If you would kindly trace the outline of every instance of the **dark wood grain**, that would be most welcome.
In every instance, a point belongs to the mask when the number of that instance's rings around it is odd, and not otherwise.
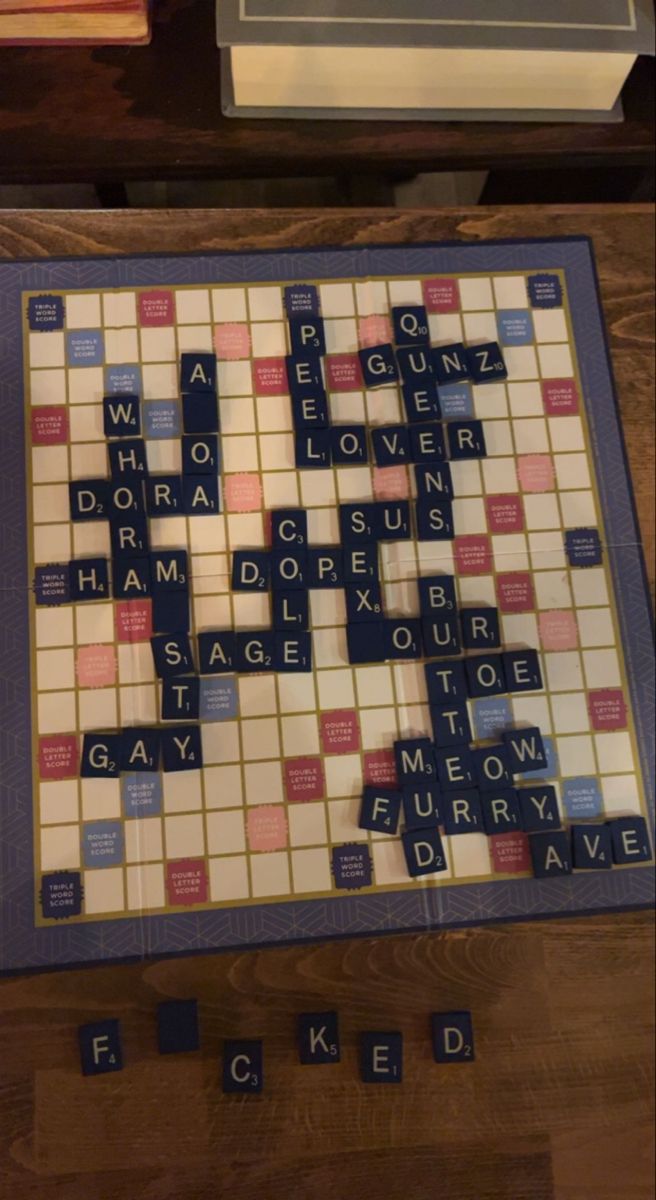
[[[437,1200],[653,1200],[653,921],[643,913],[356,941],[63,972],[0,982],[0,1194],[15,1200]],[[644,536],[652,563],[653,288],[652,211],[636,208],[315,212],[0,214],[0,254],[5,257],[262,247],[587,233],[593,236]],[[405,1035],[406,1079],[401,1088],[366,1088],[357,1079],[356,1037],[364,1028],[399,1028]],[[265,1038],[267,1091],[259,1098],[223,1097],[217,1084],[221,1039],[235,1035]],[[299,1011],[336,1007],[341,1014],[344,1061],[328,1068],[302,1068],[295,1063],[294,1020]],[[199,998],[203,1051],[183,1058],[161,1059],[155,1049],[154,1009],[161,998],[190,996]],[[105,1015],[122,1018],[126,1067],[122,1074],[86,1080],[78,1072],[76,1026]],[[434,1009],[471,1009],[477,1033],[477,1062],[466,1067],[437,1068],[429,1056],[428,1013]]]
[[[625,123],[465,123],[227,120],[221,114],[219,68],[212,0],[167,0],[157,5],[153,41],[149,47],[0,48],[0,184],[79,180],[194,179],[418,173],[424,171],[582,166],[650,166],[654,141],[653,64],[641,59],[625,92]]]

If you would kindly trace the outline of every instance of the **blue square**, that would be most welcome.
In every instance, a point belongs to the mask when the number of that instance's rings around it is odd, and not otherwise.
[[[334,465],[345,465],[360,464],[368,462],[368,453],[366,431],[365,425],[344,425],[333,427],[331,433],[331,442],[332,460]]]
[[[180,411],[177,403],[173,400],[155,400],[143,402],[143,415],[145,436],[150,440],[167,440],[180,437],[181,432]]]
[[[572,867],[570,841],[570,833],[563,831],[532,833],[529,840],[534,876],[541,879],[564,876],[572,874]]]
[[[497,325],[499,340],[503,346],[523,346],[532,344],[534,340],[534,334],[532,316],[530,310],[514,309],[510,310],[500,310],[497,314]]]
[[[518,831],[522,829],[522,818],[519,802],[516,791],[510,788],[480,794],[480,799],[485,829],[488,836]]]
[[[454,746],[467,745],[472,741],[469,715],[466,703],[455,703],[430,708],[434,739],[436,747],[444,749]]]
[[[296,432],[327,430],[330,425],[330,421],[327,395],[322,385],[310,394],[298,396],[292,396],[292,407],[293,425]]]
[[[326,1012],[322,1013],[299,1013],[298,1023],[299,1059],[302,1065],[322,1065],[340,1062],[340,1048],[337,1012]]]
[[[467,659],[465,665],[470,697],[483,697],[501,694],[508,691],[501,654],[482,655]]]
[[[445,831],[448,836],[483,832],[483,817],[479,792],[475,789],[463,789],[459,791],[453,791],[445,794],[444,801]]]
[[[578,870],[607,870],[612,868],[613,861],[611,832],[607,824],[575,824],[571,826],[573,867]]]
[[[187,675],[169,677],[164,680],[162,686],[161,717],[163,721],[199,720],[199,697],[200,689],[198,676]]]
[[[460,610],[463,636],[463,644],[466,650],[487,650],[500,648],[501,642],[499,613],[496,607],[467,607]]]
[[[433,745],[429,738],[416,738],[394,741],[394,753],[397,775],[400,782],[405,783],[434,783],[436,779],[436,770]]]
[[[398,541],[410,539],[411,535],[410,506],[409,501],[405,500],[396,501],[380,502],[375,505],[375,537],[377,541]]]
[[[151,592],[150,564],[147,557],[117,559],[112,565],[112,584],[113,594],[116,599],[137,599],[149,596]]]
[[[358,824],[360,828],[380,833],[393,835],[397,834],[402,802],[402,796],[399,791],[368,786],[364,788]]]
[[[470,368],[464,343],[454,343],[433,348],[432,353],[433,368],[437,377],[438,382],[441,387],[469,379],[470,375]]]
[[[180,360],[180,393],[205,392],[216,393],[217,373],[217,363],[215,354],[210,352],[182,352]]]
[[[440,708],[454,700],[464,702],[467,698],[467,687],[464,662],[460,661],[451,662],[445,661],[426,664],[424,669],[430,705]]]
[[[376,505],[372,503],[354,504],[341,504],[339,508],[339,515],[341,540],[344,545],[373,542],[375,538],[376,520]]]
[[[102,331],[97,329],[81,330],[67,330],[66,337],[67,363],[70,367],[81,366],[86,367],[102,365],[104,360],[104,339]]]
[[[507,379],[508,373],[501,349],[496,341],[472,347],[467,350],[467,357],[471,376],[476,384],[483,384],[487,382],[498,382]]]
[[[306,631],[309,627],[309,596],[307,590],[284,590],[280,589],[273,592],[272,603],[273,629],[278,632],[299,631]]]
[[[430,335],[426,306],[412,305],[392,307],[392,316],[395,342],[397,346],[429,345]]]
[[[106,734],[100,733],[84,733],[80,771],[80,778],[111,778],[118,777],[120,773],[121,751],[121,735],[117,733]]]
[[[174,475],[157,475],[146,478],[145,485],[146,504],[148,516],[153,517],[166,517],[180,515],[184,512],[183,490],[182,477]]]
[[[472,753],[466,746],[460,745],[448,748],[436,748],[434,753],[440,787],[446,792],[455,790],[470,789],[476,785],[476,778]]]
[[[414,473],[418,499],[425,498],[438,500],[452,500],[454,496],[451,468],[449,464],[445,463],[419,464],[414,465]]]
[[[158,550],[151,553],[149,563],[151,584],[153,593],[170,592],[182,592],[187,593],[189,589],[189,562],[187,550],[182,549],[177,550]]]
[[[252,632],[244,632],[240,631],[235,633],[234,658],[235,670],[239,673],[261,673],[273,671],[275,660],[275,636],[273,631],[256,630]]]
[[[347,620],[348,624],[380,622],[383,614],[383,601],[381,584],[377,580],[360,585],[348,585],[345,589]]]
[[[68,568],[68,575],[70,599],[75,602],[90,601],[109,598],[110,593],[108,562],[105,558],[91,558],[87,559],[76,559],[71,561]],[[116,588],[116,570],[114,570],[114,595],[120,595]]]
[[[285,311],[288,318],[304,314],[319,315],[319,301],[318,290],[315,285],[307,284],[295,284],[284,288],[284,299]]]
[[[457,605],[454,575],[443,574],[445,575],[420,576],[418,580],[420,601],[420,610],[423,617],[431,617],[436,614],[446,616],[456,613]]]
[[[412,425],[410,429],[411,454],[413,463],[417,464],[426,463],[436,463],[446,461],[443,427],[439,422],[428,422],[428,423]]]
[[[347,624],[347,640],[349,663],[353,665],[361,665],[369,663],[379,663],[385,661],[385,649],[383,637],[383,621],[377,623],[357,624]]]
[[[288,590],[306,591],[307,586],[307,553],[305,549],[272,549],[271,554],[271,583],[273,591]]]
[[[217,476],[205,475],[207,476],[187,476],[183,478],[183,503],[185,515],[193,516],[204,516],[215,515],[220,512],[219,482]]]
[[[343,587],[343,559],[341,547],[337,548],[330,547],[308,547],[308,584],[311,589],[334,589]]]
[[[503,664],[503,671],[507,685],[507,692],[514,693],[542,690],[543,685],[538,652],[532,649],[525,650],[507,651],[502,654]]]
[[[563,291],[560,279],[557,274],[539,273],[528,277],[527,281],[530,303],[533,308],[553,308],[562,306],[563,296]]]
[[[500,788],[512,787],[512,780],[508,753],[504,745],[495,745],[490,747],[476,748],[471,751],[473,758],[475,775],[479,792],[485,792],[496,791]]]
[[[260,1094],[263,1090],[263,1050],[262,1041],[248,1040],[225,1040],[223,1050],[223,1063],[222,1082],[223,1092],[230,1094]]]
[[[213,677],[200,679],[199,718],[202,723],[214,723],[235,719],[238,715],[237,683],[234,677],[221,678]]]
[[[317,315],[308,316],[308,315],[291,316],[288,322],[289,326],[291,347],[293,356],[300,358],[310,355],[322,357],[326,354],[325,328],[323,319]]]
[[[27,308],[28,321],[30,330],[39,332],[56,331],[64,328],[64,301],[62,296],[44,294],[42,295],[29,297]]]
[[[121,733],[121,772],[146,773],[157,772],[159,768],[160,746],[160,737],[159,730],[155,728],[135,727],[127,727]]]
[[[145,442],[142,438],[126,438],[108,442],[108,454],[111,478],[115,483],[122,482],[134,482],[141,479],[145,479],[148,473]]]
[[[409,433],[405,425],[392,425],[371,428],[371,436],[374,458],[377,465],[383,467],[407,463],[410,459],[410,442]]]
[[[197,636],[199,660],[199,671],[201,675],[218,675],[234,672],[235,633],[231,630],[225,631],[207,631],[199,632]],[[193,670],[193,665],[187,669]]]
[[[154,594],[152,600],[152,626],[154,633],[173,633],[188,632],[190,627],[189,597],[187,592],[178,591],[176,592],[163,592]]]
[[[389,344],[385,344],[359,350],[358,354],[361,366],[365,387],[370,390],[398,382],[400,377],[393,346]]]
[[[486,457],[487,453],[482,421],[472,420],[474,421],[453,421],[446,424],[450,459],[454,461],[461,461]]]
[[[307,547],[308,537],[308,519],[307,510],[300,508],[294,509],[288,508],[271,511],[271,543],[273,548],[300,549]]]
[[[385,656],[389,661],[414,660],[422,657],[422,637],[421,622],[415,619],[389,618],[383,621],[383,645]]]
[[[183,476],[215,476],[219,470],[218,435],[211,434],[184,434],[181,439],[182,445],[182,470]]]
[[[233,592],[267,592],[271,575],[271,552],[263,550],[234,550],[232,557],[232,571],[231,584]]]
[[[104,382],[104,390],[106,394],[121,395],[142,395],[142,378],[140,366],[133,364],[122,364],[105,367]]]
[[[355,891],[372,886],[373,866],[371,856],[366,845],[352,843],[333,847],[331,857],[331,868],[335,887],[339,890]]]
[[[402,842],[408,870],[410,877],[415,878],[446,871],[447,865],[441,837],[438,828],[420,829],[409,830],[402,834]]]
[[[214,394],[197,392],[182,396],[183,426],[186,434],[219,433],[219,415],[217,398]]]
[[[401,1084],[403,1076],[403,1040],[400,1032],[365,1032],[360,1034],[360,1065],[362,1082],[368,1084]]]
[[[561,820],[556,791],[553,785],[544,785],[540,786],[520,787],[517,791],[522,819],[522,826],[525,832],[532,833],[557,829],[561,827]]]
[[[434,1058],[436,1063],[469,1062],[474,1061],[475,1055],[472,1018],[470,1012],[458,1011],[456,1012],[443,1012],[431,1014],[431,1024]]]
[[[343,551],[343,585],[364,583],[368,580],[377,580],[379,576],[378,547],[376,543],[358,544],[346,546]]]
[[[459,654],[461,649],[459,627],[457,619],[454,615],[438,617],[434,615],[430,618],[422,618],[422,635],[425,658],[434,658]]]
[[[162,808],[162,782],[160,773],[133,773],[121,775],[121,790],[123,809],[126,818],[140,818],[160,815]]]
[[[68,563],[35,567],[33,586],[36,605],[56,606],[69,603],[70,599],[70,568]]]
[[[620,817],[609,822],[612,840],[614,862],[619,865],[628,865],[650,861],[652,857],[646,821],[640,816],[633,817]]]
[[[81,915],[82,910],[83,892],[80,871],[59,870],[46,873],[41,876],[41,888],[39,898],[43,917],[47,920],[60,920]]]
[[[119,1071],[123,1068],[119,1021],[115,1019],[108,1019],[79,1027],[78,1034],[80,1050],[82,1074],[87,1076]]]
[[[104,820],[84,823],[82,827],[82,855],[85,868],[90,869],[106,868],[122,864],[124,860],[123,827],[120,821]]]
[[[328,427],[314,430],[305,430],[295,432],[295,464],[298,469],[326,469],[330,467],[332,462],[331,439],[331,431]]]
[[[126,395],[121,397],[110,396],[103,399],[103,417],[104,433],[106,438],[120,438],[137,436],[141,434],[141,418],[139,397]]]
[[[324,391],[324,383],[320,357],[305,354],[303,355],[288,355],[285,359],[288,384],[292,398],[300,398],[306,396],[312,397]]]
[[[473,705],[473,715],[475,736],[477,740],[489,740],[498,738],[513,724],[513,718],[509,700],[501,696],[476,700]]]
[[[472,389],[470,384],[464,381],[439,387],[438,391],[439,401],[443,420],[462,419],[466,420],[474,418],[475,414]]]
[[[198,1008],[196,999],[189,1000],[171,1000],[159,1003],[157,1009],[157,1027],[158,1049],[160,1054],[183,1053],[199,1050],[200,1040],[198,1022]]]
[[[601,565],[603,561],[603,550],[599,532],[596,528],[568,530],[565,534],[565,549],[570,567],[583,568],[592,567]]]
[[[588,820],[601,816],[603,809],[603,801],[599,782],[596,777],[568,778],[562,782],[562,798],[565,811],[570,820]]]
[[[432,379],[433,375],[431,349],[427,343],[413,345],[409,344],[401,347],[397,346],[395,350],[397,364],[404,383],[416,384]]]
[[[432,376],[428,376],[425,382],[419,382],[415,381],[403,384],[402,389],[403,402],[407,423],[412,424],[441,420],[441,412],[436,381]]]
[[[443,824],[443,797],[435,784],[421,784],[417,783],[404,786],[402,791],[405,828],[409,830],[434,827]]]
[[[185,632],[176,632],[171,634],[165,634],[156,635],[151,638],[151,644],[156,674],[161,679],[194,671],[193,656],[189,634]],[[199,641],[205,635],[199,634]]]
[[[186,725],[173,728],[166,728],[161,731],[163,766],[164,772],[175,772],[200,769],[203,765],[203,760],[200,728],[196,725]]]
[[[452,502],[448,500],[435,500],[428,497],[422,497],[416,501],[417,537],[419,541],[436,541],[453,540],[455,536]]]
[[[276,632],[274,636],[274,670],[280,673],[309,673],[312,669],[312,644],[310,632],[300,632],[295,634]]]
[[[110,484],[107,479],[92,479],[88,480],[71,481],[68,486],[71,518],[72,521],[88,521],[107,520],[109,515]]]
[[[513,775],[529,773],[539,770],[547,769],[548,763],[544,744],[540,730],[536,726],[508,731],[503,734],[503,741],[508,753],[508,758],[510,769]]]

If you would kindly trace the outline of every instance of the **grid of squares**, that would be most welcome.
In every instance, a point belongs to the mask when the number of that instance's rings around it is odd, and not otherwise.
[[[42,780],[39,785],[37,855],[41,871],[82,868],[87,916],[168,908],[166,861],[203,858],[207,868],[207,904],[322,894],[331,890],[330,856],[333,845],[367,842],[378,887],[411,887],[399,841],[358,829],[359,794],[374,760],[399,737],[431,734],[422,665],[410,662],[353,667],[347,662],[343,592],[311,592],[314,674],[238,677],[218,719],[202,725],[204,771],[162,777],[160,795],[127,798],[123,780]],[[564,529],[602,525],[586,441],[582,400],[564,415],[545,398],[564,381],[578,389],[566,309],[530,310],[524,275],[459,277],[456,310],[429,314],[432,343],[500,339],[509,371],[508,383],[464,388],[467,414],[484,420],[488,458],[453,464],[456,533],[487,540],[492,557],[486,574],[461,574],[454,543],[384,543],[380,550],[387,613],[418,616],[417,575],[455,572],[460,603],[500,605],[504,644],[540,647],[546,692],[509,698],[510,719],[538,725],[551,743],[558,796],[566,818],[640,812],[641,796],[633,729],[595,729],[590,694],[627,693],[607,568],[570,569],[563,550]],[[288,347],[282,285],[172,289],[165,324],[145,324],[143,291],[66,294],[64,331],[28,335],[31,410],[65,407],[69,431],[65,444],[31,446],[34,565],[110,552],[105,523],[73,524],[69,520],[67,480],[106,474],[101,398],[110,391],[140,391],[145,404],[177,410],[179,354],[186,350],[218,352],[224,513],[215,517],[186,517],[150,522],[153,548],[188,546],[192,563],[193,630],[270,627],[269,597],[229,591],[231,551],[266,545],[265,510],[300,505],[308,509],[310,545],[338,543],[337,504],[414,494],[407,468],[393,474],[368,466],[295,471],[290,398],[275,382]],[[159,698],[148,642],[120,642],[112,602],[34,609],[34,660],[37,732],[44,737],[158,721]],[[424,303],[422,279],[319,283],[329,356],[353,356],[375,322],[382,328],[393,305]],[[349,388],[329,391],[332,422],[391,423],[402,419],[398,388]],[[445,839],[449,870],[427,885],[493,877],[489,840],[481,835]],[[87,868],[85,832],[100,821],[116,827],[120,860],[97,869]],[[145,429],[149,468],[158,472],[180,470],[178,436],[161,437],[154,422]],[[335,752],[328,732],[333,713],[358,715],[351,743]],[[483,702],[472,703],[473,725],[478,737],[494,737]],[[311,797],[290,801],[294,765],[305,771]]]

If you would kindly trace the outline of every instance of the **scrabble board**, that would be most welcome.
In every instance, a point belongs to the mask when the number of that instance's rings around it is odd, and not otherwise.
[[[179,256],[20,261],[0,264],[0,347],[3,653],[0,674],[0,969],[10,971],[138,957],[639,907],[653,899],[653,642],[641,551],[589,241],[577,239]],[[143,551],[126,566],[115,540],[115,484],[125,462],[144,472],[134,525]],[[511,741],[523,730],[538,739],[538,766],[507,772]],[[412,350],[428,357],[428,423],[407,375]],[[285,528],[296,538],[303,587],[275,585],[286,549]],[[488,749],[502,756],[502,820],[481,774]],[[369,574],[364,615],[358,602],[353,552]],[[472,828],[457,827],[457,798],[472,805]],[[173,636],[174,679],[156,655]],[[476,614],[495,625],[487,644],[476,640]],[[462,794],[443,775],[457,751]],[[125,759],[138,740],[145,759]]]

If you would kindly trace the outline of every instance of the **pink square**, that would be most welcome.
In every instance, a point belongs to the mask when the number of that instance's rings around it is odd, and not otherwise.
[[[575,415],[579,410],[579,395],[575,379],[551,379],[542,381],[542,394],[545,413],[549,416]]]
[[[248,325],[237,323],[227,323],[215,326],[214,333],[214,344],[217,357],[224,360],[234,360],[245,359],[250,356],[251,343]]]
[[[285,792],[287,801],[291,803],[300,803],[319,800],[325,798],[325,785],[321,758],[306,757],[286,760],[284,764],[284,772]]]
[[[504,613],[523,613],[535,610],[535,603],[532,578],[529,572],[512,572],[498,574],[496,579],[497,597],[500,610]]]
[[[144,327],[157,327],[170,326],[174,324],[174,303],[172,290],[153,290],[140,293],[138,297],[138,317],[140,325]]]
[[[152,637],[152,602],[148,600],[124,600],[115,602],[115,617],[116,635],[118,643],[129,643],[147,641]]]
[[[612,689],[611,688],[588,692],[588,705],[592,726],[595,731],[613,731],[627,729],[627,709],[624,695],[621,689]]]
[[[358,355],[349,353],[330,355],[325,358],[327,386],[329,390],[339,392],[346,392],[354,390],[363,390],[364,382]]]
[[[262,488],[260,477],[255,474],[237,474],[225,476],[224,481],[224,496],[227,510],[233,512],[244,512],[259,511],[262,506]]]
[[[323,754],[340,754],[358,751],[360,747],[360,733],[356,710],[338,710],[320,714],[320,732]]]
[[[79,774],[79,750],[76,735],[56,735],[39,737],[38,744],[38,752],[39,774],[41,780],[60,780],[75,777]]]
[[[284,849],[287,845],[287,819],[283,806],[267,805],[250,809],[247,816],[247,833],[249,848],[253,851],[263,852]]]
[[[31,410],[31,429],[32,445],[39,446],[61,445],[67,443],[69,435],[69,425],[67,408],[63,406],[45,406]]]
[[[428,312],[433,314],[442,313],[454,313],[460,311],[460,299],[457,279],[442,279],[424,280],[423,285],[424,302]]]
[[[492,569],[492,551],[490,539],[484,535],[464,535],[454,539],[454,560],[457,573],[466,576],[471,576],[489,573]]]
[[[497,534],[521,532],[524,528],[524,517],[520,497],[514,494],[486,496],[485,502],[488,525],[491,533]]]
[[[552,610],[538,614],[538,623],[541,643],[543,648],[550,651],[559,651],[575,649],[578,645],[578,628],[574,614],[568,610]]]
[[[253,361],[253,379],[255,394],[259,396],[277,396],[289,393],[286,367],[284,358],[261,358]]]
[[[390,501],[409,498],[409,481],[406,467],[401,465],[386,467],[373,467],[373,491],[376,501]]]
[[[387,315],[379,314],[373,314],[360,318],[358,325],[358,332],[360,347],[365,348],[392,343],[393,339],[393,334],[391,320]]]
[[[89,645],[80,647],[77,652],[76,669],[78,686],[82,688],[99,688],[112,685],[116,682],[117,662],[114,647],[107,645]]]
[[[391,749],[364,753],[364,782],[365,786],[396,787],[398,781],[394,753]]]
[[[495,835],[489,838],[492,863],[495,873],[504,874],[521,874],[532,873],[532,866],[528,836],[523,833],[509,833]]]
[[[197,904],[206,902],[208,897],[208,885],[206,864],[203,859],[170,860],[166,866],[166,889],[168,904],[173,907],[181,906],[190,907]]]
[[[554,490],[555,482],[553,463],[551,457],[547,455],[527,455],[517,459],[517,474],[522,490],[528,493],[542,493]]]

